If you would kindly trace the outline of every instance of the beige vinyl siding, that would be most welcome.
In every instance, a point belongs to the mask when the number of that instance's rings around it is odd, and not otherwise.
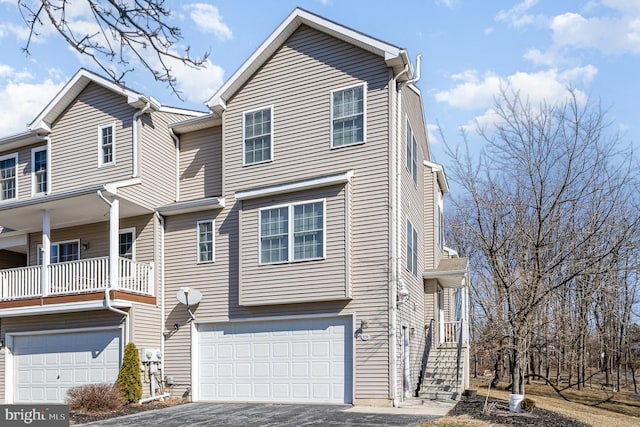
[[[101,222],[60,229],[51,230],[51,242],[54,243],[79,239],[81,244],[88,242],[89,246],[87,250],[80,249],[80,259],[86,259],[109,256],[109,222]],[[120,219],[120,229],[136,227],[135,261],[148,263],[154,261],[154,238],[153,215]],[[29,240],[29,265],[37,265],[37,249],[42,241],[42,233],[31,233]]]
[[[184,115],[159,111],[143,114],[138,120],[139,150],[139,165],[138,172],[142,182],[138,185],[123,188],[119,190],[122,196],[130,199],[148,208],[153,208],[174,202],[176,197],[176,151],[175,142],[169,132],[168,125],[192,117]]]
[[[136,345],[139,349],[146,348],[151,348],[160,349],[161,339],[162,339],[160,321],[159,321],[161,313],[159,307],[154,305],[134,303],[130,311],[130,323],[132,328],[130,338]]]
[[[436,279],[427,279],[424,283],[424,323],[426,328],[432,327],[432,347],[437,346],[438,324],[437,301],[437,290],[438,284]],[[434,322],[430,322],[433,318]]]
[[[340,185],[319,190],[288,195],[267,200],[262,199],[243,201],[241,216],[242,220],[240,242],[241,254],[240,305],[265,305],[346,299],[348,295],[347,270],[346,262],[347,256],[347,233],[345,220],[348,208],[345,187]],[[326,225],[324,242],[326,257],[321,260],[316,260],[260,265],[259,252],[259,209],[293,203],[302,203],[321,200],[325,202],[325,214],[324,221]],[[288,217],[291,223],[295,218]]]
[[[51,162],[52,192],[57,193],[79,188],[127,179],[131,177],[132,167],[132,116],[136,110],[127,104],[127,98],[116,94],[91,82],[52,126],[51,138],[52,142]],[[115,123],[115,165],[98,167],[98,127]]]
[[[356,325],[361,320],[368,320],[368,341],[356,340],[356,399],[389,399],[388,373],[389,359],[388,287],[389,271],[388,210],[389,188],[387,67],[382,59],[336,40],[306,27],[301,27],[229,103],[223,116],[224,170],[223,177],[227,207],[214,216],[216,232],[216,259],[214,264],[195,265],[196,220],[208,218],[204,213],[167,217],[166,295],[174,295],[181,286],[192,286],[203,292],[203,299],[195,311],[198,322],[288,315],[355,313]],[[350,170],[355,172],[351,187],[352,212],[351,221],[351,254],[352,302],[343,301],[247,307],[239,305],[239,211],[241,203],[233,199],[236,191],[342,173]],[[330,94],[332,90],[363,82],[367,81],[367,142],[361,145],[330,150]],[[272,163],[242,167],[242,112],[273,104],[274,159]],[[167,328],[178,322],[180,330],[166,340],[166,374],[176,376],[175,394],[182,395],[190,384],[190,360],[185,360],[190,341],[187,309],[172,298],[167,298]]]
[[[222,196],[222,133],[221,126],[215,127],[201,130],[181,136],[180,143],[180,200],[184,201],[210,197]]]
[[[24,254],[7,250],[0,250],[0,269],[6,269],[26,266],[27,259],[26,254]]]

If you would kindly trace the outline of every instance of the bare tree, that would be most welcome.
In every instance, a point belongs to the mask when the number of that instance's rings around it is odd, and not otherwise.
[[[590,281],[595,275],[608,273],[599,268],[611,264],[616,256],[634,244],[640,224],[637,206],[630,203],[634,199],[635,189],[630,167],[632,155],[620,147],[618,136],[608,136],[604,110],[588,101],[582,104],[573,90],[568,90],[566,101],[556,104],[532,105],[513,91],[504,88],[496,99],[494,111],[498,119],[493,127],[476,129],[487,147],[477,158],[469,153],[469,137],[463,133],[466,151],[448,148],[453,161],[452,178],[466,190],[468,196],[454,201],[458,212],[451,231],[463,234],[467,246],[465,255],[477,258],[479,269],[472,272],[485,286],[474,295],[493,325],[504,331],[501,347],[509,354],[511,379],[513,393],[523,394],[532,343],[542,348],[551,312],[543,312],[561,293],[565,295],[580,281]],[[569,341],[566,348],[571,354],[571,363],[576,363],[575,353]]]
[[[172,71],[172,65],[179,63],[196,68],[205,66],[208,56],[208,52],[197,58],[191,57],[189,46],[184,47],[180,53],[177,49],[178,43],[182,40],[181,29],[168,23],[171,12],[164,4],[164,0],[76,0],[88,6],[94,24],[88,30],[86,25],[74,25],[70,8],[78,5],[68,0],[17,0],[17,4],[25,23],[29,29],[29,36],[23,50],[29,55],[32,42],[46,26],[50,25],[68,44],[81,54],[89,57],[116,82],[120,83],[126,74],[133,70],[132,60],[138,61],[158,81],[165,82],[179,98],[181,93],[177,90],[175,77]],[[124,67],[117,70],[113,63]]]

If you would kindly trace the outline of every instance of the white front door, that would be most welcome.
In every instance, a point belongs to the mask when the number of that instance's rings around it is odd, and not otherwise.
[[[121,359],[121,329],[111,329],[107,330],[29,335],[14,335],[12,344],[13,364],[14,403],[44,402],[63,403],[68,389],[77,386],[92,383],[114,383],[117,377]]]
[[[281,402],[352,403],[353,362],[352,345],[352,317],[307,318],[210,324],[197,325],[197,378],[196,399],[200,401],[244,401]]]

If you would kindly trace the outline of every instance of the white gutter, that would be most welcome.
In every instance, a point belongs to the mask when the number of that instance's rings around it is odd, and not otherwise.
[[[51,179],[51,138],[48,136],[36,135],[36,139],[46,141],[46,160],[47,164],[46,175],[46,179],[47,187],[46,185],[45,195],[50,195],[52,186]]]
[[[180,172],[180,140],[179,136],[175,134],[173,129],[169,127],[169,132],[171,136],[175,141],[176,153],[176,167],[175,198],[175,202],[179,202],[180,198],[180,182],[179,178]]]
[[[392,78],[393,85],[390,89],[395,97],[395,104],[392,104],[392,114],[395,115],[396,127],[396,134],[395,141],[392,134],[392,142],[396,143],[391,150],[391,189],[396,192],[395,203],[391,196],[392,204],[391,221],[395,229],[391,236],[391,256],[392,282],[389,287],[389,314],[391,326],[390,340],[389,344],[390,348],[390,359],[391,363],[390,376],[390,386],[392,402],[394,407],[399,407],[397,384],[397,370],[398,364],[397,345],[396,341],[397,335],[397,290],[399,285],[400,263],[400,243],[401,239],[400,218],[400,207],[401,199],[400,195],[401,183],[401,170],[400,166],[401,148],[400,140],[401,136],[401,88],[397,86],[397,79],[402,75],[409,71],[409,65],[407,64],[404,69]]]
[[[130,341],[130,324],[129,313],[122,310],[116,308],[111,305],[110,294],[109,296],[110,290],[114,287],[110,286],[105,288],[105,300],[106,308],[111,311],[119,314],[124,316],[126,333],[125,331],[125,344]],[[113,208],[113,204],[109,200],[105,198],[99,189],[97,192],[98,197],[104,201],[110,208],[110,212]],[[110,284],[113,283],[113,276],[114,272],[110,268]],[[110,265],[113,265],[113,261],[111,259],[111,253],[110,254]],[[112,243],[110,240],[110,246]],[[109,251],[111,252],[111,246]]]
[[[132,129],[133,152],[132,157],[133,167],[132,174],[132,178],[137,178],[139,175],[139,157],[138,148],[139,144],[138,137],[138,128],[137,121],[140,116],[148,111],[151,107],[151,103],[147,102],[144,108],[138,111],[133,115]]]

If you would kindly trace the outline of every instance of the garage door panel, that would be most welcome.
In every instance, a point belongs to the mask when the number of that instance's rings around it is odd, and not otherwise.
[[[198,326],[199,378],[199,398],[203,400],[219,400],[350,403],[352,391],[352,353],[344,350],[352,346],[350,317],[299,319],[283,321],[241,322]]]
[[[38,402],[45,403],[64,402],[67,390],[72,387],[89,383],[108,382],[115,382],[120,364],[121,345],[120,340],[121,333],[119,329],[110,330],[18,336],[14,337],[13,351],[14,357],[14,399],[16,403]]]

